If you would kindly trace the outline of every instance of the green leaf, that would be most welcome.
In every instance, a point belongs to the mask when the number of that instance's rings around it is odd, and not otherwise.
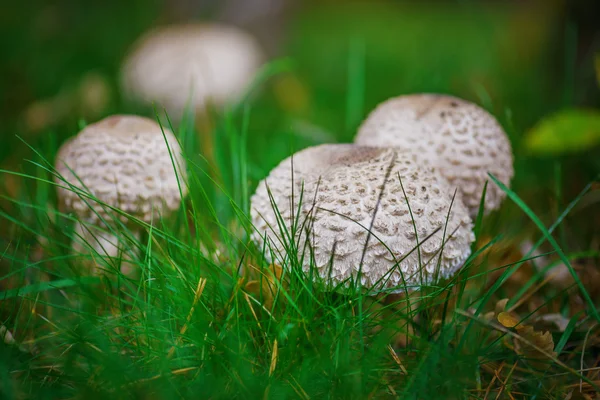
[[[544,155],[555,155],[586,150],[600,144],[600,112],[596,110],[572,109],[558,112],[540,121],[533,129],[529,131],[525,139],[525,144],[528,150],[535,154]]]

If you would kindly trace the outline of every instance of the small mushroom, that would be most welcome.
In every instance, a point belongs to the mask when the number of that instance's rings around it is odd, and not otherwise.
[[[418,94],[397,97],[387,100],[375,108],[361,125],[355,140],[355,144],[386,147],[393,146],[408,150],[419,156],[421,161],[436,167],[449,182],[453,188],[458,188],[462,193],[462,198],[472,217],[477,215],[485,182],[489,180],[488,171],[505,184],[509,185],[513,175],[513,159],[510,141],[501,126],[493,116],[479,106],[452,96],[432,94]],[[500,207],[505,194],[496,184],[488,184],[485,202],[485,211],[489,212]]]
[[[297,244],[298,259],[306,273],[313,265],[324,280],[334,285],[359,278],[363,288],[394,293],[404,292],[406,287],[414,289],[452,275],[459,269],[470,254],[470,245],[474,240],[471,220],[459,194],[452,202],[453,194],[448,183],[431,168],[422,166],[411,153],[397,150],[344,144],[333,144],[312,147],[299,152],[281,162],[258,187],[251,200],[251,217],[256,230],[252,237],[260,248],[266,247],[266,257],[284,266],[289,264],[290,237]]]
[[[169,115],[176,120],[181,118],[188,102],[194,111],[202,111],[209,102],[220,105],[238,100],[253,80],[263,60],[262,51],[254,38],[236,27],[214,23],[210,24],[175,25],[154,30],[141,37],[125,61],[122,71],[122,82],[125,94],[148,103],[157,102],[159,106],[165,107]]]
[[[73,250],[78,251],[89,245],[101,254],[106,254],[111,257],[117,256],[122,247],[118,239],[111,232],[119,220],[130,228],[134,237],[139,237],[140,227],[129,220],[128,215],[147,223],[156,223],[160,217],[164,218],[179,207],[183,196],[187,194],[185,165],[180,147],[174,135],[167,129],[162,129],[155,121],[143,117],[128,115],[115,115],[88,126],[77,135],[64,143],[57,155],[56,168],[59,175],[56,179],[59,202],[63,210],[76,214],[80,222],[75,226],[75,234],[82,238],[82,242],[74,241]]]

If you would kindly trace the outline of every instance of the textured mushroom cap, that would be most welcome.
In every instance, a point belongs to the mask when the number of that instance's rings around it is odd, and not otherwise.
[[[286,252],[293,225],[297,226],[294,239],[298,246],[298,257],[305,271],[309,271],[311,263],[322,277],[335,285],[352,277],[356,280],[372,220],[380,194],[383,190],[365,255],[360,278],[363,287],[380,291],[403,292],[405,282],[408,287],[416,287],[449,277],[457,271],[470,254],[470,244],[474,239],[471,220],[458,195],[450,209],[453,194],[447,182],[431,168],[419,165],[410,153],[396,150],[343,144],[312,147],[299,152],[281,162],[258,187],[251,200],[251,217],[256,230],[252,239],[262,248],[267,237],[268,245],[265,252],[268,258],[273,251],[275,261],[285,266],[289,256]],[[413,213],[418,239],[409,210],[409,204]],[[273,208],[268,190],[270,190],[277,212]],[[391,172],[384,186],[387,170]],[[399,177],[406,192],[404,196]],[[279,227],[285,225],[284,233]]]
[[[55,167],[57,171],[69,184],[89,193],[104,204],[117,208],[148,223],[178,208],[181,201],[178,178],[180,182],[183,195],[187,194],[185,166],[180,147],[174,135],[168,130],[164,129],[164,136],[160,126],[151,119],[136,116],[115,115],[88,126],[62,146],[58,153]],[[69,189],[66,183],[57,178],[56,182],[63,187],[58,187],[58,196],[63,206],[88,222],[97,222],[99,219],[96,213],[110,221],[109,213],[110,209]]]
[[[408,150],[418,155],[422,161],[434,165],[453,187],[459,189],[472,217],[477,214],[484,185],[489,178],[488,171],[508,186],[513,175],[513,160],[510,141],[500,125],[494,117],[479,106],[452,96],[429,94],[417,94],[397,97],[381,103],[367,118],[359,128],[355,143],[362,145],[387,147],[393,146]],[[499,208],[505,196],[504,192],[492,182],[488,186],[485,202],[486,212]]]
[[[255,76],[264,58],[258,44],[252,36],[234,27],[214,24],[192,25],[173,26],[152,31],[141,38],[124,64],[122,72],[122,81],[125,93],[146,102],[155,101],[166,108],[168,113],[175,118],[180,118],[188,102],[194,110],[202,109],[209,100],[217,104],[238,100]]]

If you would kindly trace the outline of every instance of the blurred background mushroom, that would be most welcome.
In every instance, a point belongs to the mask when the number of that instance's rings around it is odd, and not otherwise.
[[[212,116],[215,111],[222,113],[224,107],[236,105],[241,102],[257,76],[259,68],[265,60],[262,49],[254,37],[235,26],[216,23],[174,25],[155,29],[143,35],[136,43],[123,63],[122,72],[122,86],[124,97],[144,103],[148,106],[153,105],[162,119],[164,109],[167,119],[163,119],[167,126],[169,121],[177,125],[181,122],[186,111],[190,113],[189,117],[194,119],[199,136],[202,156],[209,162],[209,169],[213,173],[219,169],[216,165],[214,143],[215,127]]]
[[[187,105],[193,113],[204,114],[211,103],[218,107],[240,101],[244,92],[248,89],[264,59],[260,46],[252,36],[235,27],[212,23],[214,24],[176,25],[151,31],[140,38],[124,62],[122,75],[123,91],[126,96],[151,104],[155,103],[160,112],[164,108],[173,121],[180,121]]]

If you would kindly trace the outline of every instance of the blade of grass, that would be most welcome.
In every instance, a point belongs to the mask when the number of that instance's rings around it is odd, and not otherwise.
[[[522,200],[519,196],[491,174],[489,174],[490,178],[502,189],[513,202],[517,204],[526,215],[532,220],[555,250],[562,261],[568,269],[580,290],[583,297],[590,308],[589,310],[595,319],[600,322],[600,315],[594,303],[586,289],[571,265],[570,261],[541,220],[535,214]]]

